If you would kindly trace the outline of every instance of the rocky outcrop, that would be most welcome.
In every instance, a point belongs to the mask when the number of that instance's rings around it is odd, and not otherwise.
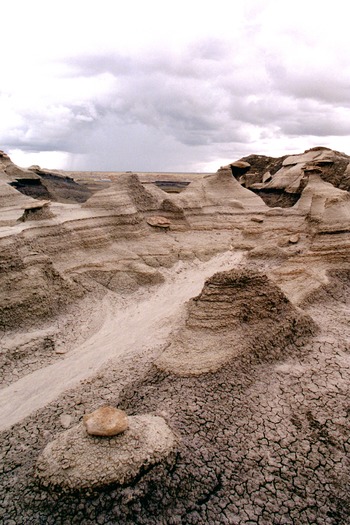
[[[5,226],[11,226],[15,224],[17,220],[21,217],[24,207],[32,205],[33,199],[24,195],[9,185],[7,181],[3,179],[3,173],[0,172],[0,227]]]
[[[322,180],[319,171],[309,167],[306,171],[308,174],[308,182],[296,206],[298,210],[302,211],[316,228],[319,233],[344,232],[350,231],[350,193],[344,190],[338,189],[331,184]]]
[[[238,179],[246,187],[260,195],[269,206],[278,206],[289,207],[295,205],[307,183],[304,177],[305,171],[310,165],[319,170],[319,174],[322,180],[329,183],[338,188],[348,191],[350,190],[350,170],[349,165],[350,159],[348,155],[322,147],[317,147],[307,150],[302,154],[293,155],[276,158],[252,155],[244,158],[240,161],[248,161],[252,167]]]
[[[36,202],[25,205],[23,214],[18,220],[23,222],[30,221],[37,221],[46,220],[50,219],[54,217],[53,213],[50,210],[50,201],[36,201]]]
[[[38,169],[34,170],[28,170],[29,173],[21,174],[16,173],[16,177],[10,184],[22,193],[36,199],[48,199],[53,202],[70,203],[83,203],[91,196],[91,192],[87,187],[76,182],[70,177],[52,173],[45,170]]]
[[[170,344],[156,362],[158,368],[182,375],[195,375],[214,371],[236,358],[251,354],[262,360],[275,359],[283,355],[283,348],[296,338],[302,336],[308,336],[317,330],[313,320],[293,306],[279,288],[263,274],[249,270],[232,270],[216,274],[206,281],[202,293],[189,302],[187,318],[183,327],[174,335]]]
[[[166,460],[176,449],[176,439],[172,431],[161,417],[148,415],[129,416],[129,428],[124,432],[113,437],[98,437],[88,435],[82,423],[62,433],[53,441],[48,444],[38,458],[36,469],[36,478],[45,486],[58,486],[64,490],[76,490],[91,489],[116,484],[124,485],[130,483],[143,472],[147,471],[151,466]]]
[[[186,219],[187,229],[206,230],[210,230],[214,227],[220,229],[232,224],[237,220],[237,216],[249,213],[264,213],[267,207],[261,198],[256,195],[251,191],[244,188],[232,175],[230,167],[220,168],[217,173],[196,178],[187,188],[175,197],[173,195],[173,202],[180,206],[184,213]]]
[[[92,208],[108,209],[114,212],[120,214],[153,211],[159,209],[161,201],[162,193],[155,188],[152,190],[149,188],[145,189],[139,180],[136,174],[123,174],[118,177],[117,183],[111,185],[107,188],[96,193],[86,202],[85,207]]]
[[[79,284],[62,276],[55,268],[49,258],[42,254],[29,251],[25,254],[16,249],[15,245],[9,244],[7,250],[3,248],[0,259],[0,331],[15,329],[25,329],[56,315],[67,305],[83,297],[85,291]]]
[[[9,156],[4,151],[0,151],[0,171],[5,174],[8,182],[12,182],[17,180],[24,179],[35,181],[40,179],[38,176],[30,170],[28,169],[21,168],[12,162]]]

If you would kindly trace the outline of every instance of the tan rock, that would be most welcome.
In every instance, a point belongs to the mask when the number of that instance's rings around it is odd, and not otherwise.
[[[192,210],[210,210],[212,214],[215,210],[220,211],[223,207],[227,207],[231,213],[240,213],[244,209],[257,213],[259,211],[264,211],[268,209],[261,198],[253,192],[243,187],[232,174],[231,169],[222,168],[212,175],[207,175],[196,180],[189,185],[178,197],[178,201],[182,208],[187,212],[193,213]]]
[[[289,240],[289,243],[294,244],[298,243],[300,239],[300,235],[299,234],[295,234],[291,236],[290,236],[288,240]]]
[[[150,226],[164,228],[169,228],[171,223],[171,221],[165,217],[161,216],[155,216],[147,218],[147,222]]]
[[[70,427],[73,420],[72,416],[68,414],[61,414],[60,417],[60,422],[62,427],[67,429]]]
[[[129,426],[128,419],[126,413],[123,411],[110,406],[106,406],[98,409],[91,413],[84,416],[83,421],[88,434],[96,436],[115,436],[125,431]]]
[[[312,165],[308,164],[310,165],[306,165],[301,169],[305,172],[303,173],[310,174],[308,173],[321,174],[322,172],[322,168],[319,168],[321,167],[314,165]]]

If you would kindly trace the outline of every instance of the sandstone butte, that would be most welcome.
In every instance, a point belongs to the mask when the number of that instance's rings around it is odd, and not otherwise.
[[[1,382],[0,399],[1,479],[0,522],[8,525],[49,524],[124,525],[227,524],[344,525],[350,523],[350,409],[350,156],[319,146],[298,154],[275,158],[255,154],[239,159],[211,174],[63,172],[33,166],[26,169],[16,166],[4,151],[0,153],[0,300]]]

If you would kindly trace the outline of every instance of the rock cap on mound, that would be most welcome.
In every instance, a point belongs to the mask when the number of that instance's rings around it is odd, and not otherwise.
[[[75,490],[88,489],[105,486],[113,483],[122,484],[129,484],[143,470],[166,459],[176,449],[176,438],[162,417],[147,415],[129,416],[129,428],[123,433],[113,437],[97,437],[88,435],[83,422],[62,433],[53,441],[47,445],[39,457],[36,466],[35,476],[44,486],[58,486],[64,490]]]

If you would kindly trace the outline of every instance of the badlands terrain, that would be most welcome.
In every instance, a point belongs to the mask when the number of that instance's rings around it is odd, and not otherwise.
[[[251,155],[209,174],[81,173],[52,171],[35,166],[25,169],[17,167],[4,152],[0,153],[0,347],[1,372],[0,409],[1,473],[0,522],[9,525],[206,524],[295,525],[314,524],[341,525],[350,524],[350,322],[350,156],[321,147],[280,158]],[[90,435],[86,421],[110,406],[125,411],[122,430],[115,436]]]

